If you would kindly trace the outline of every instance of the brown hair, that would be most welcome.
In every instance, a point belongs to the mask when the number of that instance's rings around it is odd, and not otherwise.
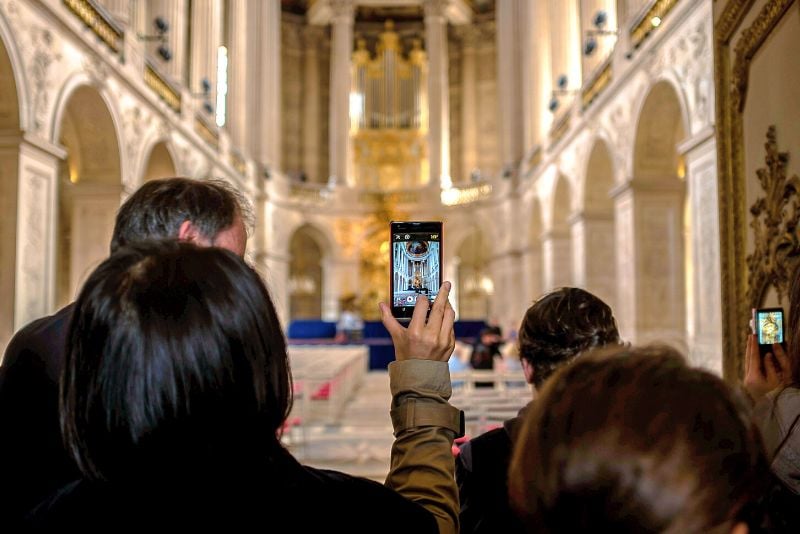
[[[768,471],[757,429],[747,418],[743,402],[719,378],[707,372],[688,367],[680,354],[670,348],[655,346],[644,348],[622,348],[591,354],[560,370],[547,384],[527,416],[514,452],[509,474],[509,486],[512,503],[532,530],[539,532],[575,532],[593,530],[616,532],[706,532],[734,520],[756,523],[754,501],[763,492],[763,478]]]
[[[620,340],[616,322],[609,306],[590,292],[575,287],[562,287],[545,294],[536,301],[527,311],[519,331],[519,340],[520,356],[531,364],[534,370],[533,381],[538,389],[560,367],[568,363],[584,351],[609,344],[618,344]]]
[[[791,363],[791,368],[792,382],[796,385],[800,385],[800,263],[798,263],[793,274],[790,290],[790,302],[787,333],[789,338],[788,347],[788,353]]]

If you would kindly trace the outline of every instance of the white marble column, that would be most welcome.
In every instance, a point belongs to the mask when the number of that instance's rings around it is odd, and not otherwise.
[[[248,107],[248,81],[253,74],[248,64],[248,20],[249,12],[247,0],[228,0],[227,36],[228,60],[228,75],[227,112],[226,127],[230,134],[232,145],[241,150],[247,146],[248,123],[251,111]]]
[[[348,169],[350,145],[349,138],[350,123],[349,116],[349,97],[351,86],[351,66],[350,61],[353,48],[353,27],[355,6],[353,0],[331,0],[332,14],[332,32],[330,76],[329,163],[331,181],[350,185],[354,185],[352,173]]]
[[[521,44],[521,22],[522,7],[520,0],[505,0],[496,3],[497,28],[498,84],[500,111],[500,119],[501,163],[503,167],[515,167],[522,155],[523,129],[523,116],[521,74],[522,57]]]
[[[58,206],[58,195],[57,188],[60,165],[67,153],[61,148],[43,141],[28,139],[22,139],[19,145],[19,174],[16,240],[16,268],[14,300],[14,327],[18,329],[33,320],[53,312],[55,304],[56,258],[56,233]]]
[[[571,219],[573,277],[574,286],[582,287],[596,295],[614,309],[615,305],[617,288],[614,234],[614,218],[613,213],[583,213],[579,214]]]
[[[445,13],[448,4],[447,0],[424,0],[425,24],[425,46],[429,62],[428,75],[428,96],[429,118],[428,123],[429,167],[430,186],[447,188],[451,183],[449,159],[449,103],[447,19]]]
[[[686,319],[683,231],[683,185],[674,177],[666,177],[654,184],[629,183],[613,191],[615,214],[615,236],[617,260],[617,317],[623,337],[635,343],[644,343],[656,340],[667,342],[681,348],[685,347]]]
[[[310,182],[315,183],[322,181],[319,173],[321,148],[320,143],[321,138],[320,131],[320,81],[318,48],[323,35],[321,28],[306,25],[302,32],[304,51],[303,88],[303,170]]]
[[[571,237],[569,231],[555,230],[550,230],[543,235],[542,240],[543,276],[544,290],[548,291],[554,288],[573,285],[572,276],[572,252]]]
[[[255,77],[256,83],[250,83],[249,106],[251,111],[249,115],[250,132],[248,145],[251,156],[261,163],[280,170],[281,93],[281,9],[279,0],[261,0],[249,3],[251,11],[251,21],[255,23],[251,28],[255,38],[252,49],[248,50],[249,64],[259,74]],[[254,116],[252,110],[257,110]]]
[[[478,126],[477,67],[476,63],[477,49],[481,33],[471,24],[460,28],[462,39],[461,105],[462,167],[463,176],[457,178],[462,180],[470,176],[473,171],[478,168]]]
[[[162,44],[157,41],[150,44],[149,49],[151,58],[154,58],[159,70],[170,77],[174,82],[184,82],[184,71],[187,54],[188,6],[187,0],[153,0],[148,4],[149,10],[146,25],[147,34],[152,34],[156,32],[153,22],[156,17],[160,16],[165,19],[169,26],[167,34],[167,46],[171,52],[172,56],[170,61],[164,61],[157,53],[157,49]]]
[[[190,70],[189,87],[193,93],[202,93],[202,78],[207,79],[211,86],[209,101],[212,106],[216,106],[217,61],[218,51],[222,38],[223,0],[194,0],[192,5]],[[199,101],[198,107],[202,107],[203,102]]]
[[[722,336],[721,261],[719,239],[719,210],[716,147],[714,129],[709,127],[704,135],[680,144],[679,149],[684,155],[686,166],[686,177],[691,226],[687,236],[690,240],[692,285],[688,305],[688,334],[689,356],[693,364],[704,367],[722,375]]]

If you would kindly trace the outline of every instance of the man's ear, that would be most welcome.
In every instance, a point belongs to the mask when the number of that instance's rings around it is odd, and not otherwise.
[[[521,364],[524,374],[527,383],[532,384],[534,375],[534,367],[528,360],[524,358],[520,358]]]
[[[187,242],[202,246],[208,246],[208,241],[191,221],[187,220],[180,225],[177,238],[181,241]]]

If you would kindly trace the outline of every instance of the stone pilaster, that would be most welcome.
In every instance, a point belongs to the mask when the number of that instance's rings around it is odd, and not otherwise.
[[[303,42],[304,48],[303,69],[303,170],[310,182],[322,181],[319,175],[321,144],[319,120],[321,106],[320,95],[319,46],[323,36],[323,32],[319,27],[308,26],[303,29]]]
[[[554,288],[572,285],[572,252],[571,237],[568,231],[554,230],[550,230],[544,234],[542,238],[543,274],[544,291],[548,291]]]
[[[425,46],[429,62],[428,73],[428,103],[429,113],[428,128],[430,179],[430,185],[437,187],[448,187],[451,182],[449,160],[449,89],[447,60],[448,56],[447,18],[445,13],[448,2],[444,0],[425,0],[423,4],[425,15]]]
[[[332,13],[332,33],[330,79],[330,96],[329,151],[330,181],[352,185],[353,177],[349,169],[349,132],[350,128],[349,113],[349,95],[351,87],[351,69],[350,60],[353,47],[353,28],[355,3],[351,0],[331,0]]]

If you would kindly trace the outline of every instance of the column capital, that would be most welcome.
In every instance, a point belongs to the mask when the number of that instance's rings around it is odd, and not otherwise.
[[[449,4],[449,0],[423,0],[423,4],[425,20],[426,23],[431,22],[445,22],[447,8]],[[435,19],[443,19],[440,21]]]
[[[347,23],[352,25],[354,21],[355,7],[355,0],[329,0],[332,15],[331,19],[331,23],[335,25],[338,24]]]

